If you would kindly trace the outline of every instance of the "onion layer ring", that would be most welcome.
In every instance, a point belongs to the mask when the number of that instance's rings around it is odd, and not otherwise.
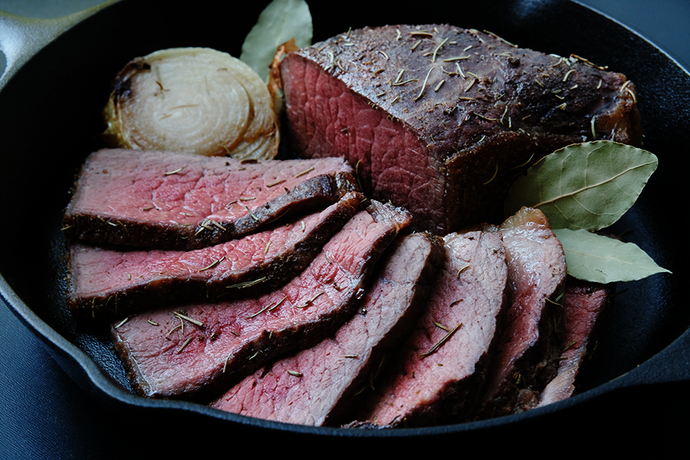
[[[231,156],[241,159],[271,159],[277,155],[279,140],[278,116],[266,84],[248,65],[226,53],[208,48],[173,48],[158,51],[132,60],[116,76],[114,88],[104,112],[107,128],[104,135],[109,144],[114,147],[142,150],[159,150],[191,153],[209,156]]]

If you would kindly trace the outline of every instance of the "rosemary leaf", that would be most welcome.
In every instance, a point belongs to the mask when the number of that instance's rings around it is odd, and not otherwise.
[[[448,331],[446,335],[438,342],[427,352],[423,353],[419,355],[420,358],[424,358],[436,352],[443,344],[449,340],[452,336],[452,335],[464,324],[460,323],[452,329]]]
[[[179,318],[187,321],[197,326],[202,327],[203,327],[204,323],[194,319],[187,316],[180,312],[174,312],[174,315]]]

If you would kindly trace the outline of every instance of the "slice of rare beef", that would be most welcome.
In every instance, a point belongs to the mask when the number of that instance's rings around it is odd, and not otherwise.
[[[566,58],[516,47],[491,34],[444,25],[398,25],[352,30],[287,55],[279,66],[285,98],[287,136],[297,154],[307,157],[342,156],[356,167],[364,193],[377,199],[388,200],[413,212],[413,228],[427,230],[442,235],[478,222],[503,220],[502,208],[505,196],[516,175],[542,156],[568,144],[597,139],[609,139],[638,145],[642,138],[634,86],[624,75],[604,70],[577,56]]]
[[[84,164],[64,216],[65,232],[71,238],[94,244],[110,244],[165,249],[189,250],[216,244],[251,233],[281,218],[321,208],[338,201],[342,195],[356,188],[351,167],[341,159],[320,160],[271,160],[247,162],[223,157],[207,157],[193,154],[147,151],[112,150],[104,149],[91,154]]]
[[[364,294],[365,284],[377,260],[399,231],[408,225],[411,219],[406,210],[373,201],[366,209],[356,214],[324,246],[322,251],[303,272],[282,287],[254,298],[225,302],[188,305],[143,313],[111,327],[112,341],[128,370],[135,390],[144,396],[180,398],[209,401],[218,397],[241,379],[278,354],[314,345],[333,332],[350,318]]]
[[[507,273],[504,249],[500,233],[471,231],[463,234],[453,233],[444,237],[447,261],[434,286],[427,308],[415,325],[414,329],[390,359],[380,378],[374,384],[374,391],[369,393],[356,420],[383,427],[405,426],[410,427],[446,423],[463,418],[474,402],[483,376],[489,350],[504,301]]]
[[[385,258],[380,261],[374,283],[368,288],[366,297],[355,315],[333,335],[315,346],[277,360],[249,376],[216,401],[211,407],[253,417],[290,423],[319,426],[338,425],[348,420],[343,419],[353,402],[352,398],[366,384],[371,372],[375,371],[384,353],[409,331],[414,321],[421,312],[439,266],[443,265],[444,253],[438,239],[422,233],[416,233],[399,238],[387,251]]]
[[[74,315],[83,318],[111,319],[117,315],[122,316],[147,308],[186,301],[211,301],[226,298],[236,298],[237,294],[250,295],[269,290],[283,284],[306,267],[335,232],[358,211],[363,197],[357,192],[350,192],[339,201],[323,210],[247,236],[216,245],[192,251],[123,249],[118,247],[100,247],[75,243],[69,249],[70,278],[67,295],[68,303]]]
[[[504,241],[508,271],[509,306],[503,315],[486,383],[486,390],[481,406],[478,410],[478,418],[494,417],[527,410],[536,406],[540,393],[556,373],[562,350],[560,334],[562,330],[562,307],[557,305],[558,297],[562,294],[566,277],[566,262],[562,245],[550,228],[547,218],[537,209],[525,207],[504,221],[499,229]]]
[[[549,382],[541,394],[538,407],[563,400],[571,396],[575,389],[575,380],[591,347],[598,321],[603,311],[605,311],[611,300],[611,286],[582,281],[568,276],[563,297],[559,302],[564,311],[564,328],[561,360],[556,377]]]

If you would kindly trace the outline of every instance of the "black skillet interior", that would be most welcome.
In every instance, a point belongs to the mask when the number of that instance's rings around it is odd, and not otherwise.
[[[63,309],[61,260],[64,241],[60,237],[60,219],[74,175],[87,154],[100,147],[97,135],[102,129],[99,114],[108,96],[113,75],[132,58],[163,48],[182,46],[208,46],[239,56],[242,40],[255,21],[264,2],[245,2],[242,21],[236,15],[214,14],[214,2],[199,0],[192,6],[161,1],[124,1],[109,7],[65,33],[26,64],[0,93],[0,121],[3,166],[0,172],[5,223],[0,229],[5,246],[0,263],[7,303],[53,348],[57,358],[74,378],[94,394],[145,407],[183,407],[188,411],[259,426],[272,426],[199,407],[163,401],[151,402],[128,396],[128,385],[121,367],[103,335],[76,329]],[[642,281],[620,285],[614,307],[609,311],[595,359],[582,380],[576,401],[598,392],[635,383],[651,383],[664,375],[690,381],[690,370],[673,367],[674,357],[661,352],[675,340],[674,349],[686,354],[690,311],[682,303],[680,280],[686,278],[680,223],[671,221],[665,206],[683,196],[683,177],[688,170],[685,154],[690,143],[690,76],[660,50],[626,28],[572,1],[542,1],[442,2],[422,8],[392,8],[387,3],[352,0],[334,9],[326,2],[311,2],[315,41],[364,25],[447,22],[461,27],[489,30],[521,46],[566,56],[573,53],[627,75],[637,85],[645,135],[645,147],[659,156],[660,165],[637,204],[613,229],[637,244],[674,275],[657,275]],[[629,378],[615,379],[654,358]],[[91,359],[106,372],[94,372]]]

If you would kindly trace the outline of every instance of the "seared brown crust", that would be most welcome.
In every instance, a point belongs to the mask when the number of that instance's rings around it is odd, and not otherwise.
[[[372,101],[375,106],[415,131],[427,147],[438,149],[447,156],[480,140],[483,136],[497,132],[526,130],[550,134],[591,136],[591,117],[596,113],[598,137],[638,143],[641,139],[634,118],[629,126],[620,124],[614,132],[597,122],[619,110],[623,115],[634,112],[634,87],[622,74],[605,71],[576,57],[569,59],[514,46],[494,35],[471,29],[463,29],[443,24],[416,25],[399,25],[355,30],[299,51],[299,55],[311,60],[359,94]]]

